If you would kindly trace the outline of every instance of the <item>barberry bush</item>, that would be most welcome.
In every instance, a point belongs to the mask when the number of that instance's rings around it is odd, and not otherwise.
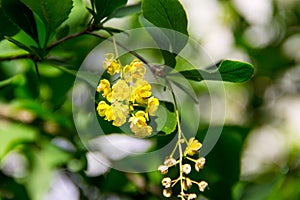
[[[165,198],[184,199],[236,199],[241,196],[243,183],[239,182],[241,151],[251,125],[227,125],[225,120],[214,121],[214,116],[222,116],[226,108],[224,102],[226,85],[237,85],[245,88],[254,75],[254,67],[246,61],[226,59],[215,61],[204,53],[201,44],[193,38],[188,29],[188,14],[180,0],[143,0],[130,3],[126,0],[63,0],[59,1],[47,0],[0,0],[0,7],[0,95],[0,199],[112,199],[161,199]],[[68,189],[64,192],[54,192],[64,186]],[[216,102],[221,102],[222,106],[215,106]],[[238,42],[240,37],[237,31],[236,36]],[[240,18],[239,25],[243,26],[243,22]],[[210,116],[209,120],[204,116]]]

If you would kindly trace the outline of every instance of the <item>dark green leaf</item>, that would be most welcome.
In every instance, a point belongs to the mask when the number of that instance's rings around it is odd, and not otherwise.
[[[141,12],[141,3],[136,3],[138,4],[131,5],[124,7],[122,7],[118,9],[113,13],[109,16],[107,17],[110,18],[121,18],[126,16],[135,14]]]
[[[169,30],[163,30],[164,34],[166,35],[170,42],[171,47],[174,53],[179,53],[183,48],[186,44],[188,37],[183,37],[180,33],[185,34],[183,35],[188,35],[187,28],[187,17],[184,9],[180,2],[176,0],[142,0],[142,6],[143,16],[150,22],[154,25],[158,27],[164,28]]]
[[[19,0],[2,0],[1,3],[2,3],[2,7],[6,15],[21,29],[29,35],[38,43],[39,43],[38,37],[38,33],[35,19],[33,14],[31,10]]]
[[[95,9],[96,7],[97,18],[93,19],[95,20],[95,24],[98,24],[101,20],[110,15],[119,8],[120,8],[126,5],[127,1],[128,0],[93,0]]]
[[[1,179],[0,188],[0,195],[1,195],[0,199],[11,199],[26,200],[30,200],[28,193],[25,186],[21,184],[13,178],[4,174],[0,171],[0,181]]]
[[[46,37],[45,42],[47,42],[49,38],[53,31],[55,31],[57,27],[61,25],[68,17],[70,13],[73,6],[73,4],[72,0],[62,0],[58,1],[54,0],[20,0],[24,3],[33,11],[37,14],[44,24],[46,29]]]
[[[61,27],[58,31],[56,35],[56,39],[58,40],[62,38],[67,36],[68,35],[70,31],[70,27],[68,25],[64,25],[66,26]]]
[[[15,34],[19,31],[18,27],[14,25],[10,19],[6,16],[1,4],[0,5],[0,25],[1,27],[5,27],[6,28],[1,28],[0,31],[0,40],[4,39],[4,36],[11,36]]]
[[[217,69],[212,71],[198,70],[197,69],[184,71],[180,71],[179,73],[189,80],[197,81],[208,80],[224,81],[237,83],[244,82],[248,80],[253,76],[254,72],[254,68],[251,64],[243,62],[230,60],[224,60],[217,64]]]
[[[239,180],[241,163],[240,162],[242,148],[247,135],[249,131],[249,128],[244,128],[236,126],[227,126],[223,127],[215,126],[211,126],[210,128],[199,131],[196,137],[199,141],[203,141],[203,145],[200,151],[200,156],[202,150],[209,154],[205,156],[206,162],[204,169],[200,172],[193,172],[191,176],[198,180],[204,180],[208,182],[209,188],[204,193],[204,195],[211,199],[233,200],[232,194],[233,188]],[[206,152],[206,148],[210,149],[211,143],[210,139],[207,139],[208,135],[205,134],[210,134],[212,139],[217,135],[220,130],[223,130],[216,144],[210,152]]]
[[[253,76],[254,72],[254,68],[251,64],[243,62],[237,61],[227,60],[223,60],[218,67],[218,70],[222,77],[223,82],[224,81],[233,82],[243,82],[248,80]]]

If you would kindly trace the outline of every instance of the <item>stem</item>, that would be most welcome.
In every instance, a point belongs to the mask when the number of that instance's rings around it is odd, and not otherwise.
[[[7,57],[0,57],[0,62],[3,61],[8,61],[22,59],[33,59],[34,56],[30,54],[22,54],[20,55],[15,55]]]
[[[153,65],[152,65],[143,57],[134,51],[133,51],[129,49],[125,46],[119,42],[118,41],[114,41],[114,39],[109,38],[105,37],[93,32],[89,31],[86,32],[86,33],[93,36],[97,37],[101,39],[105,39],[117,45],[123,49],[136,57],[148,66],[152,73],[157,76],[164,77],[167,75],[163,71],[158,68],[157,67],[159,66]]]
[[[77,37],[82,35],[87,34],[90,28],[89,27],[81,31],[70,35],[60,39],[54,42],[48,46],[46,48],[47,52],[48,51],[52,49],[62,43],[66,41]]]

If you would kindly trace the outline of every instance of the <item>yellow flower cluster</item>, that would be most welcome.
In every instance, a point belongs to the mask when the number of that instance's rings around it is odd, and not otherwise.
[[[167,174],[170,167],[172,167],[178,164],[180,168],[179,171],[180,175],[176,178],[172,179],[168,177],[163,178],[161,183],[164,188],[163,191],[163,195],[166,197],[171,197],[172,193],[173,193],[172,189],[177,183],[181,183],[182,192],[177,196],[182,198],[180,199],[186,199],[190,200],[198,198],[195,193],[190,193],[188,194],[184,192],[191,188],[193,184],[197,185],[200,192],[204,192],[208,185],[207,181],[201,181],[199,182],[191,179],[187,176],[191,173],[192,169],[191,165],[187,163],[185,164],[182,163],[182,160],[179,159],[177,160],[172,157],[168,157],[163,164],[158,167],[158,170],[163,174]],[[206,161],[204,157],[201,157],[197,159],[193,159],[193,158],[189,156],[193,156],[198,153],[202,145],[198,140],[194,138],[190,138],[190,139],[187,143],[187,145],[183,154],[185,158],[195,163],[195,170],[198,171],[204,168],[205,162]]]
[[[156,97],[152,96],[151,86],[144,78],[146,71],[146,69],[143,63],[137,59],[135,59],[128,65],[124,67],[114,58],[113,54],[107,54],[103,66],[107,71],[107,73],[111,75],[120,74],[119,79],[113,86],[107,79],[101,79],[96,91],[103,94],[101,95],[107,100],[103,100],[98,103],[97,110],[98,114],[106,120],[111,121],[114,126],[121,126],[126,123],[127,119],[130,124],[131,131],[138,137],[143,137],[151,135],[152,131],[152,127],[148,125],[150,120],[149,115],[154,117],[159,106],[159,101]]]

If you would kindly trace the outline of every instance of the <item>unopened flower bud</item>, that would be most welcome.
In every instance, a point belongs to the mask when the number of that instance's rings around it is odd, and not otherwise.
[[[199,190],[202,192],[204,192],[205,188],[209,185],[208,184],[206,181],[202,181],[198,183]]]
[[[185,174],[189,174],[191,172],[191,168],[190,164],[185,164],[182,166],[182,170]]]
[[[172,182],[171,178],[167,177],[165,178],[163,178],[162,183],[162,185],[166,188],[170,188],[171,186],[171,180]]]
[[[164,161],[164,165],[168,166],[169,167],[170,167],[176,164],[178,162],[173,158],[168,158]]]
[[[196,171],[200,171],[199,170],[204,168],[205,161],[206,161],[204,157],[200,157],[200,158],[196,160],[195,165],[195,166]]]
[[[158,168],[158,170],[159,170],[161,174],[165,174],[168,173],[168,166],[164,165],[160,165]]]
[[[189,200],[193,200],[197,198],[197,195],[194,193],[190,193],[192,194],[189,194],[187,199]]]
[[[163,196],[168,198],[171,197],[172,193],[172,191],[169,187],[168,189],[164,189],[163,192]]]

